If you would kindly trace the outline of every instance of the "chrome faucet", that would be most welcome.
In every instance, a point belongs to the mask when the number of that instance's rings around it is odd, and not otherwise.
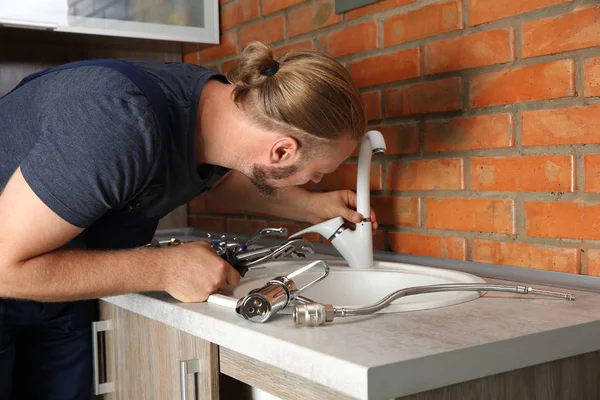
[[[361,221],[356,226],[355,230],[348,229],[340,216],[312,226],[292,235],[290,239],[295,238],[308,233],[315,232],[331,241],[333,245],[347,262],[350,267],[357,268],[371,268],[373,263],[372,224],[370,217],[370,168],[372,155],[383,154],[386,149],[384,138],[379,131],[372,130],[367,132],[360,145],[357,180],[357,211],[362,217]]]

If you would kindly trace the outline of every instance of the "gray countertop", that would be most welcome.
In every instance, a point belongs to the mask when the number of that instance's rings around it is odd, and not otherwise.
[[[411,394],[592,351],[600,350],[600,294],[586,291],[568,290],[576,295],[576,302],[530,295],[490,292],[473,301],[437,309],[339,319],[328,325],[314,328],[296,328],[289,315],[278,315],[268,323],[260,324],[242,320],[230,309],[208,303],[180,303],[164,293],[133,294],[104,298],[108,302],[181,330],[356,398],[365,399],[383,399]],[[489,283],[516,283],[495,279],[484,278]],[[529,285],[538,288],[557,289],[539,285]]]

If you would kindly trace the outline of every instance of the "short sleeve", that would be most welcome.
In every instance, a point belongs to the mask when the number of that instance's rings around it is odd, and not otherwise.
[[[117,97],[95,93],[77,93],[72,96],[52,103],[41,112],[39,123],[40,134],[37,142],[20,166],[23,176],[31,188],[46,205],[66,221],[80,228],[86,228],[115,206],[129,199],[148,183],[156,156],[158,126],[148,105],[144,107]]]

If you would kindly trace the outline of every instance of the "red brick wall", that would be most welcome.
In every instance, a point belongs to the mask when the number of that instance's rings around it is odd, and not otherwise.
[[[340,15],[335,14],[333,0],[221,0],[222,45],[198,51],[188,46],[184,60],[227,71],[246,42],[257,39],[272,43],[279,55],[292,48],[317,48],[331,53],[347,66],[363,94],[371,125],[384,132],[388,146],[387,155],[374,159],[372,181],[372,202],[382,225],[375,246],[399,252],[600,276],[600,100],[593,96],[600,96],[600,8],[595,0],[386,0]],[[190,209],[190,223],[198,227],[244,231],[281,223],[266,216],[237,215],[236,211],[196,200]],[[334,174],[325,178],[315,189],[355,188],[356,157],[352,158]]]

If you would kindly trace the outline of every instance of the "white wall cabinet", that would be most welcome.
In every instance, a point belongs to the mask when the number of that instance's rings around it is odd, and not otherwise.
[[[100,35],[198,43],[219,44],[219,25],[218,0],[0,0],[0,25],[11,27],[21,27],[82,34]]]

